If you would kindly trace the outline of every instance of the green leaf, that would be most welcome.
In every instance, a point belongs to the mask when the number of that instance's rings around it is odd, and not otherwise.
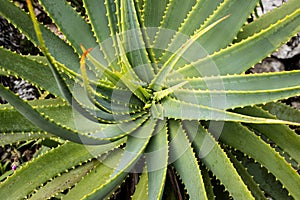
[[[168,162],[168,154],[167,125],[166,121],[158,121],[158,124],[145,152],[146,163],[147,167],[148,179],[148,190],[149,198],[154,200],[158,199],[162,199],[163,195],[164,187],[166,179],[167,170]]]
[[[146,27],[159,27],[167,5],[169,2],[169,0],[148,0],[144,1],[144,16],[143,21],[144,19],[144,24],[142,24]],[[152,40],[149,41],[153,41],[154,37]]]
[[[37,139],[45,138],[54,137],[54,135],[46,133],[38,127],[31,123],[16,110],[11,106],[7,104],[3,104],[5,105],[0,105],[0,115],[1,121],[0,134],[1,140],[0,145],[11,144],[19,141],[23,141]],[[60,99],[49,99],[45,100],[35,100],[27,102],[33,107],[40,112],[45,114],[52,120],[60,122],[60,124],[65,126],[74,128],[74,122],[71,116],[74,114],[70,106]],[[61,115],[62,112],[65,115]]]
[[[87,15],[91,23],[91,25],[97,39],[97,43],[99,44],[100,49],[95,48],[94,48],[93,52],[97,49],[95,54],[99,55],[100,52],[97,52],[99,50],[103,52],[105,58],[108,62],[108,66],[110,66],[113,68],[117,68],[117,63],[118,59],[116,59],[118,50],[117,49],[116,39],[112,36],[117,32],[116,29],[112,23],[113,16],[116,14],[112,13],[113,6],[105,0],[84,0],[83,2],[87,12]],[[96,59],[99,59],[98,55]]]
[[[43,40],[42,32],[39,25],[35,15],[31,0],[27,0],[27,4],[34,28],[37,38],[38,42],[40,43],[40,47],[43,53],[47,59],[52,72],[59,87],[61,92],[66,100],[73,106],[73,108],[80,112],[84,116],[92,121],[97,121],[97,119],[89,112],[74,98],[72,93],[66,82],[61,74],[59,70],[59,68],[64,68],[64,66],[56,61],[54,57],[53,58],[49,52],[44,39]]]
[[[270,102],[272,103],[267,103],[267,104],[262,106],[262,108],[270,112],[271,114],[276,115],[276,117],[280,119],[287,120],[291,121],[300,122],[300,111],[295,108],[292,107],[282,103],[278,102]]]
[[[258,0],[249,1],[229,0],[225,0],[217,7],[205,21],[198,30],[204,29],[216,21],[226,16],[230,16],[227,19],[221,22],[200,37],[195,40],[199,46],[197,50],[193,52],[191,50],[182,56],[189,62],[193,62],[201,58],[211,54],[217,51],[228,46],[232,42],[240,28],[244,23],[256,5]],[[190,15],[183,24],[187,27],[190,26],[199,19],[195,20],[196,19],[190,17],[200,18],[197,16]],[[171,51],[180,47],[179,44],[181,43],[174,39],[171,44],[168,51]],[[190,64],[186,61],[182,60],[176,66],[175,68],[181,67],[184,64]],[[162,63],[166,61],[167,53],[162,59]],[[208,6],[208,9],[216,3],[220,2],[218,1]],[[193,32],[188,32],[187,36],[193,35]],[[201,7],[206,6],[202,4],[201,0],[200,2]],[[196,29],[194,33],[197,33]],[[199,51],[201,47],[201,53]],[[181,29],[179,32],[182,33]],[[196,27],[200,24],[198,23]],[[226,35],[226,37],[223,36]]]
[[[159,30],[155,36],[155,39],[153,43],[154,46],[160,48],[153,49],[155,56],[156,60],[157,58],[158,60],[161,55],[163,49],[167,49],[169,43],[171,39],[176,32],[175,32],[184,20],[186,17],[188,13],[196,2],[196,0],[183,1],[179,0],[169,0],[169,1],[165,10],[164,15],[161,22],[158,30]],[[164,30],[169,30],[170,29],[175,31],[168,31],[166,35]]]
[[[200,77],[188,78],[186,79],[181,77],[174,79],[168,79],[167,82],[169,87],[176,85],[187,80],[187,84],[182,85],[183,88],[199,90],[226,90],[247,91],[272,90],[282,88],[294,87],[299,86],[300,82],[299,75],[300,77],[300,72],[298,69],[293,71],[287,71],[270,73],[252,74],[228,75],[220,76]]]
[[[101,102],[104,100],[107,104],[108,103],[107,108],[110,110],[117,112],[118,104],[127,110],[131,108],[139,108],[139,109],[143,108],[144,104],[144,103],[135,96],[129,89],[125,89],[116,87],[111,87],[103,85],[98,85],[100,86],[96,86],[96,91],[97,95],[95,96],[96,101],[100,99],[97,96],[103,96],[104,99],[101,98],[101,101],[97,101],[103,105],[101,106],[105,106],[105,102]]]
[[[224,0],[220,5],[206,21],[205,20],[204,27],[205,27],[223,17],[229,15],[227,19],[218,24],[212,29],[205,34],[197,40],[205,50],[209,54],[210,54],[230,45],[240,28],[245,22],[257,4],[258,0],[247,1],[231,0]]]
[[[155,127],[156,121],[150,118],[145,124],[138,129],[133,132],[128,137],[124,151],[118,165],[110,176],[105,182],[105,183],[99,186],[91,193],[86,195],[84,199],[102,199],[110,193],[116,186],[120,184],[126,175],[142,155],[150,139]]]
[[[55,83],[55,79],[52,74],[51,69],[46,65],[36,60],[34,60],[27,56],[25,57],[12,52],[2,48],[0,48],[0,65],[4,70],[9,72],[30,82],[46,90],[55,95],[62,97],[61,93],[57,85],[52,83]],[[13,60],[14,62],[11,61]]]
[[[248,69],[275,50],[286,40],[300,30],[300,9],[298,9],[281,19],[276,23],[271,25],[257,33],[251,36],[246,39],[232,45],[222,50],[188,65],[181,68],[174,73],[173,72],[173,76],[180,74],[184,77],[206,76],[217,75],[234,74],[241,73]]]
[[[186,1],[183,2],[179,0],[169,0],[164,14],[163,19],[160,26],[161,28],[165,28],[174,30],[178,30],[177,29],[184,20],[186,17],[186,16],[191,9],[194,4],[195,6],[196,0]]]
[[[208,169],[212,171],[215,176],[217,177],[230,193],[234,199],[254,199],[251,194],[247,187],[236,170],[233,165],[224,151],[210,133],[205,130],[197,121],[184,121],[183,125],[191,141],[193,141],[193,145],[198,156]]]
[[[103,73],[106,77],[108,79],[114,84],[119,85],[121,81],[122,87],[124,83],[124,85],[128,87],[136,97],[145,102],[146,101],[144,95],[143,91],[145,91],[145,89],[138,85],[131,83],[136,80],[135,78],[136,76],[130,66],[122,70],[126,71],[128,68],[129,73],[128,71],[124,76],[118,72],[113,72],[100,64],[96,59],[91,56],[87,55],[90,61],[95,64],[100,73]],[[82,76],[83,82],[84,87],[89,100],[96,106],[101,110],[111,113],[114,112],[116,115],[116,111],[112,111],[110,107],[113,107],[114,102],[116,102],[116,98],[109,96],[106,97],[101,94],[98,94],[90,83],[90,79],[87,75],[86,63],[85,60],[86,54],[90,52],[88,49],[82,56],[80,63],[80,68]],[[116,94],[119,89],[114,89],[112,85],[112,87],[107,87],[110,91],[116,95],[113,96],[120,96]],[[124,110],[128,109],[127,105],[123,105]],[[107,102],[107,98],[111,98],[111,102]],[[100,85],[101,89],[106,87]],[[125,104],[129,103],[125,99]],[[126,56],[121,56],[122,58],[125,57]],[[132,72],[132,77],[131,75],[130,71]],[[131,95],[127,97],[130,98]],[[119,39],[118,42],[119,44]],[[127,59],[126,60],[128,63]],[[125,112],[127,111],[122,111]]]
[[[62,126],[53,121],[51,121],[48,117],[43,114],[40,113],[13,93],[1,85],[0,86],[0,93],[2,97],[3,97],[19,112],[32,123],[42,129],[50,133],[54,134],[67,140],[68,140],[79,143],[90,144],[102,144],[101,140],[98,140],[89,136],[81,134],[76,131],[74,131],[67,127]],[[107,140],[105,143],[108,142]]]
[[[220,138],[221,141],[239,150],[253,158],[260,163],[270,171],[279,180],[294,198],[297,198],[300,194],[299,188],[300,186],[300,177],[296,171],[292,168],[290,164],[285,161],[279,154],[261,139],[257,136],[251,131],[245,127],[238,123],[230,122],[225,122]]]
[[[78,54],[83,54],[80,47],[81,43],[85,48],[93,48],[98,45],[94,36],[91,28],[89,24],[69,5],[64,1],[56,0],[48,1],[43,0],[39,0],[41,4],[42,4],[46,11],[53,20],[58,27],[61,32],[66,36],[66,38],[74,48]],[[61,16],[63,12],[63,17]]]
[[[242,28],[235,41],[236,42],[238,42],[260,31],[260,30],[268,28],[270,25],[274,24],[279,20],[283,18],[296,10],[300,8],[300,4],[299,4],[298,0],[290,0],[286,2],[284,2],[282,6],[277,7],[265,14],[259,17],[252,22],[248,24],[247,24],[243,27]]]
[[[172,54],[170,53],[175,51],[189,38],[187,37],[193,35],[196,31],[200,29],[201,25],[203,28],[203,24],[207,19],[214,11],[222,1],[223,0],[208,1],[210,0],[197,0],[196,4],[194,5],[187,15],[183,22],[178,29],[178,30],[174,35],[171,41],[169,42],[167,50],[164,51],[162,57],[158,59],[160,59],[160,63],[164,63]],[[197,58],[198,56],[199,55],[195,55],[192,51],[189,51],[189,59],[190,57]],[[155,44],[158,46],[161,44]],[[201,15],[198,14],[201,13]]]
[[[92,160],[94,161],[89,162],[69,171],[68,171],[57,177],[56,177],[45,185],[46,186],[43,186],[34,193],[30,199],[30,200],[34,200],[47,199],[52,196],[73,186],[77,183],[82,180],[82,178],[88,174],[95,166],[99,165],[99,161],[96,160]]]
[[[222,1],[223,0],[208,1],[210,0],[197,0],[196,4],[193,7],[189,13],[184,21],[176,34],[178,35],[178,33],[183,34],[187,36],[193,35],[197,29],[199,29],[202,24],[203,27],[203,23],[208,20],[208,17],[211,16],[210,21],[212,20],[212,15]],[[219,16],[214,15],[215,20],[218,20],[218,17],[220,18],[224,16]],[[176,45],[176,43],[172,41],[171,45]],[[205,26],[209,25],[207,22]],[[200,16],[199,12],[200,13],[202,14]],[[168,47],[171,49],[173,48]]]
[[[299,163],[300,163],[300,157],[299,153],[300,149],[300,137],[291,129],[286,125],[269,125],[247,124],[247,126],[248,126],[262,134],[266,136],[278,146],[285,152],[287,153],[294,159]],[[245,107],[247,108],[240,109],[236,109],[235,111],[242,114],[258,117],[276,118],[275,116],[264,110],[258,107]],[[288,118],[292,120],[294,119]]]
[[[138,184],[136,186],[134,194],[132,196],[132,200],[139,200],[150,199],[149,197],[149,193],[150,195],[152,194],[148,192],[148,186],[149,182],[148,181],[148,177],[147,168],[145,167],[143,172],[140,176],[140,178]]]
[[[110,37],[111,31],[110,33],[110,28],[109,21],[106,15],[107,13],[105,5],[105,0],[84,0],[83,2],[85,7],[87,11],[87,15],[89,18],[93,29],[96,35],[98,43],[103,42]],[[106,49],[104,50],[108,50],[110,49]],[[86,48],[88,47],[87,45]]]
[[[16,110],[10,105],[6,104],[2,104],[4,105],[0,105],[0,112],[1,122],[0,131],[1,133],[18,132],[36,132],[41,131],[41,129],[37,127],[25,118]],[[32,101],[35,102],[37,101]]]
[[[141,104],[143,103],[136,98],[130,98],[131,96],[136,97],[128,90],[122,90],[121,88],[103,87],[103,85],[95,86],[94,85],[91,87],[96,87],[96,92],[92,90],[92,95],[91,99],[100,102],[106,101],[106,103],[97,108],[98,105],[93,105],[89,98],[84,88],[80,84],[76,84],[71,86],[74,87],[74,93],[70,93],[72,100],[70,104],[73,106],[74,110],[78,111],[82,115],[89,120],[96,123],[100,122],[106,124],[110,124],[121,123],[133,120],[138,118],[145,114],[145,111],[135,112],[129,108],[137,108],[132,103],[137,101]],[[124,112],[118,112],[118,109],[123,109]],[[120,96],[124,94],[128,96]],[[111,112],[108,110],[111,109]],[[105,96],[110,95],[112,96]],[[67,86],[70,87],[70,85]],[[100,94],[97,93],[100,92]],[[133,100],[133,102],[130,101]]]
[[[95,156],[100,155],[124,143],[124,140],[119,140],[117,141],[106,145],[96,146],[86,146],[73,143],[67,143],[57,148],[51,150],[47,153],[37,158],[30,161],[25,165],[17,170],[14,174],[5,181],[0,184],[0,194],[2,199],[19,199],[23,198],[37,187],[39,186],[60,173],[64,172],[65,170],[73,167],[94,157]],[[25,182],[19,180],[29,180],[31,181]]]
[[[204,184],[206,191],[207,196],[209,200],[215,200],[215,195],[213,191],[213,186],[211,182],[211,179],[209,175],[208,169],[202,164],[201,166],[200,164],[200,168],[202,175]]]
[[[207,199],[206,193],[199,166],[196,158],[190,143],[185,132],[184,131],[180,122],[169,120],[170,146],[170,156],[169,160],[174,166],[176,170],[179,174],[184,184],[191,199]]]
[[[266,124],[282,124],[299,125],[299,123],[280,120],[264,118],[260,118],[243,115],[235,113],[214,108],[184,102],[180,101],[170,98],[165,98],[161,104],[163,108],[164,112],[164,117],[179,119],[188,120],[205,120],[228,121],[232,121],[249,123]]]
[[[111,35],[114,35],[120,32],[121,31],[120,22],[121,22],[120,15],[120,1],[112,0],[105,0],[104,4],[106,5],[106,8],[108,16],[109,22],[109,26],[111,31]]]
[[[236,155],[236,157],[252,176],[254,180],[258,183],[260,188],[274,199],[285,199],[290,200],[294,199],[288,194],[288,192],[278,180],[278,179],[265,168],[258,163],[242,154],[241,152],[235,151],[233,151],[235,157]]]
[[[44,132],[36,132],[32,131],[30,132],[20,132],[4,133],[0,133],[0,145],[7,145],[23,141],[27,141],[41,139],[52,137],[53,136]]]
[[[72,110],[71,106],[67,104],[68,103],[61,99],[42,99],[38,100],[32,100],[27,102],[31,107],[43,115],[46,116],[53,121],[59,122],[60,125],[72,128],[75,128],[74,122],[74,118],[77,117],[75,112]],[[4,123],[0,126],[0,132],[6,132],[27,131],[41,131],[41,129],[31,123],[19,113],[18,113],[16,109],[10,105],[6,104],[0,106],[0,115]],[[64,115],[60,114],[64,112]],[[17,121],[19,123],[14,123]],[[94,131],[94,129],[91,130]]]
[[[248,106],[252,106],[256,104],[263,104],[271,101],[275,101],[286,98],[299,95],[300,93],[300,86],[295,87],[287,88],[282,88],[270,90],[256,90],[251,91],[247,90],[241,91],[243,90],[199,90],[179,89],[174,92],[171,96],[181,101],[194,104],[200,104],[201,106],[205,106],[213,108],[226,109],[230,109],[240,107]]]
[[[141,80],[149,83],[153,79],[154,73],[153,69],[148,56],[143,38],[142,32],[140,29],[140,25],[138,19],[137,12],[135,9],[134,2],[130,0],[122,0],[120,9],[121,11],[121,23],[122,31],[121,36],[125,50],[128,56],[128,59],[131,65],[135,72]]]
[[[128,136],[127,144],[123,155],[119,165],[117,169],[115,171],[113,175],[113,176],[119,173],[119,171],[125,170],[128,169],[129,165],[136,161],[141,156],[150,140],[151,136],[155,129],[156,124],[156,120],[155,120],[151,118],[145,122],[143,126],[140,127],[134,131],[129,135]]]
[[[134,121],[131,121],[118,124],[115,124],[107,126],[100,130],[96,131],[90,135],[97,138],[107,139],[111,138],[112,139],[117,139],[125,136],[136,130],[141,126],[142,126],[145,121],[148,120],[149,116],[145,115],[140,118]]]
[[[70,69],[75,72],[77,72],[79,68],[79,60],[78,55],[75,54],[71,46],[70,46],[53,33],[48,29],[41,25],[41,31],[43,35],[46,45],[51,55],[55,57],[57,61],[61,62],[63,64]],[[0,11],[1,15],[8,19],[14,25],[24,34],[38,47],[39,43],[34,30],[33,24],[28,14],[27,14],[19,8],[15,6],[13,2],[9,1],[0,1]]]
[[[117,36],[117,41],[120,53],[120,57],[121,67],[122,72],[121,73],[117,71],[115,73],[120,80],[120,82],[126,86],[135,96],[143,102],[146,103],[147,99],[149,99],[151,96],[146,89],[142,87],[140,83],[142,83],[142,79],[139,78],[137,73],[135,72],[130,63],[126,55],[126,53],[118,35]]]
[[[95,189],[101,185],[106,184],[106,183],[110,178],[110,176],[113,172],[117,166],[118,163],[121,158],[122,154],[122,152],[119,148],[109,153],[101,159],[99,159],[100,163],[88,174],[69,191],[63,199],[66,200],[83,199],[83,197],[87,194],[95,192]],[[120,178],[124,178],[128,174],[126,173],[122,174],[124,175],[120,175]]]
[[[198,31],[190,38],[178,49],[177,49],[175,53],[171,55],[168,59],[162,66],[160,70],[152,81],[150,85],[151,88],[156,91],[160,90],[163,85],[162,85],[166,78],[181,58],[185,52],[187,52],[191,47],[194,43],[194,40],[196,40],[213,28],[219,23],[220,23],[228,17],[229,16],[225,16],[225,17],[219,19],[213,23],[203,29],[201,29]]]
[[[255,182],[252,176],[248,173],[247,169],[231,152],[227,150],[227,154],[237,170],[238,173],[241,177],[250,190],[255,199],[259,199],[266,200],[266,198],[263,191],[259,188],[259,184]]]

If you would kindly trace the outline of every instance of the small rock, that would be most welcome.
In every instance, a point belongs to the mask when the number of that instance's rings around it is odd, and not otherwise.
[[[296,108],[296,109],[300,110],[300,102],[297,102],[295,101],[291,103],[292,107]]]
[[[262,0],[263,9],[263,13],[261,8],[258,8],[258,15],[261,16],[261,15],[266,13],[281,5],[285,2],[287,2],[287,0]]]
[[[285,66],[281,62],[274,58],[267,58],[262,61],[262,62],[255,65],[254,68],[250,69],[250,72],[253,73],[273,72],[279,72],[284,70],[285,68]]]
[[[283,45],[283,46],[279,48],[277,52],[273,53],[272,55],[277,57],[281,59],[284,59],[291,58],[299,54],[300,54],[300,33],[299,33],[291,39],[288,43]]]

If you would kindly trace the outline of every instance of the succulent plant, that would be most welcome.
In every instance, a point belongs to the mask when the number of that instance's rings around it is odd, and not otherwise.
[[[42,91],[39,100],[25,101],[0,84],[0,95],[10,103],[0,106],[0,145],[7,145],[25,141],[36,141],[42,145],[34,159],[21,165],[8,177],[1,177],[0,192],[1,199],[102,199],[112,197],[131,173],[137,177],[131,199],[265,199],[269,197],[276,199],[300,199],[300,177],[298,173],[300,160],[300,139],[294,128],[300,125],[300,112],[278,101],[300,94],[300,70],[257,74],[244,73],[250,68],[274,51],[300,30],[300,0],[290,0],[278,8],[247,24],[247,20],[254,11],[259,1],[221,0],[119,0],[83,0],[85,12],[80,14],[68,3],[63,0],[38,0],[57,27],[56,33],[37,22],[31,1],[27,0],[29,14],[8,0],[0,0],[0,13],[16,27],[42,51],[39,56],[23,56],[0,47],[0,71],[2,75],[14,75],[30,82]],[[49,93],[55,97],[50,99],[43,98]]]

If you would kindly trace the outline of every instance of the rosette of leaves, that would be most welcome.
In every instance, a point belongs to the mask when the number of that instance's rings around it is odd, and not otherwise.
[[[1,123],[0,129],[1,145],[34,140],[42,144],[41,150],[34,159],[24,164],[1,182],[0,189],[1,199],[45,199],[53,197],[60,199],[99,199],[108,198],[115,193],[129,174],[139,172],[132,199],[172,199],[176,198],[205,199],[266,199],[269,195],[275,199],[296,199],[300,197],[299,156],[300,138],[288,125],[299,125],[300,115],[298,111],[277,101],[300,94],[300,71],[296,71],[256,74],[244,74],[245,71],[277,49],[283,43],[300,30],[300,0],[291,0],[269,13],[247,24],[248,18],[254,11],[259,1],[221,0],[188,0],[184,1],[174,0],[83,0],[85,14],[81,16],[71,5],[62,0],[40,0],[41,4],[61,33],[56,34],[37,22],[31,2],[27,1],[29,14],[20,9],[8,0],[1,0],[0,13],[14,25],[42,51],[41,56],[23,56],[0,47],[0,58],[1,74],[21,77],[47,93],[53,94],[56,98],[24,101],[4,87],[0,85],[0,95],[10,103],[0,107]]]

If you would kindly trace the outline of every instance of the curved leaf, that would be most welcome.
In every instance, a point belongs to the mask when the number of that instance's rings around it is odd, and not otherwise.
[[[298,0],[290,0],[286,2],[284,2],[281,6],[274,9],[256,19],[252,22],[248,24],[247,24],[243,27],[242,28],[235,41],[236,42],[240,41],[258,32],[262,29],[268,28],[271,25],[275,23],[279,20],[283,18],[291,13],[297,9],[299,9],[300,7]]]
[[[20,168],[10,177],[5,181],[0,184],[0,193],[2,199],[19,199],[23,198],[39,186],[60,173],[64,172],[65,170],[73,167],[92,158],[96,155],[100,155],[109,151],[115,148],[124,143],[124,140],[120,140],[106,145],[96,146],[86,146],[68,142],[63,145],[44,154],[37,158],[30,161],[24,166]],[[18,180],[31,180],[26,183]]]
[[[183,123],[184,127],[192,141],[198,156],[208,169],[212,171],[216,176],[227,189],[234,199],[254,199],[251,194],[247,187],[236,170],[226,154],[215,139],[198,123],[200,122],[192,121],[184,121]]]
[[[247,90],[217,90],[219,89],[213,90],[199,90],[179,89],[174,92],[171,96],[181,101],[190,103],[195,104],[199,104],[202,106],[207,106],[212,108],[227,109],[231,109],[239,107],[250,106],[257,104],[263,104],[269,102],[287,98],[291,96],[296,96],[300,94],[300,85],[295,87],[287,88],[282,88],[270,90],[255,90],[251,91]]]
[[[197,60],[213,53],[221,49],[226,47],[231,44],[237,33],[257,4],[258,0],[248,1],[230,0],[226,0],[222,2],[217,1],[211,4],[211,1],[208,9],[216,3],[220,2],[220,5],[218,6],[198,29],[199,30],[203,29],[225,16],[229,16],[227,19],[219,23],[212,29],[205,33],[194,41],[200,46],[195,52],[191,51],[183,55],[184,61],[183,59],[177,64],[175,68],[181,67],[185,64],[189,64],[186,60],[189,62],[193,62]],[[195,16],[196,18],[200,18],[196,20],[192,18],[189,18],[193,16],[189,16],[183,23],[186,27],[191,25],[199,20],[201,20],[201,17]],[[180,48],[179,43],[175,38],[167,51],[171,51],[174,49]],[[188,34],[188,36],[193,35],[199,31],[195,31]],[[166,61],[166,53],[164,58],[162,58],[162,62]],[[206,5],[199,1],[201,7]],[[196,27],[200,25],[200,23],[197,23]],[[200,47],[202,51],[204,52],[199,52]],[[206,9],[206,7],[203,8]],[[226,35],[226,37],[223,36]]]
[[[148,176],[147,169],[146,167],[140,177],[138,184],[136,186],[134,194],[132,196],[132,200],[137,200],[150,199],[149,197],[148,186],[149,182],[148,181]],[[151,196],[151,193],[150,194]]]
[[[281,45],[282,41],[286,40],[291,36],[298,32],[300,28],[300,9],[296,9],[291,13],[270,26],[251,36],[246,39],[232,45],[224,49],[197,61],[185,66],[181,68],[168,77],[175,77],[179,74],[183,77],[208,76],[217,75],[234,74],[241,73],[248,69],[275,50]],[[257,48],[262,47],[264,48]]]
[[[64,173],[60,176],[56,177],[45,185],[46,186],[43,186],[34,193],[30,198],[32,200],[48,199],[50,197],[64,190],[68,189],[73,186],[80,181],[85,176],[95,167],[100,163],[94,160],[90,162],[89,162],[69,171],[65,173]]]
[[[267,104],[262,106],[262,108],[270,112],[271,114],[276,115],[276,117],[280,119],[287,120],[291,121],[300,122],[300,111],[295,108],[292,107],[282,103],[278,102],[270,102],[272,103],[267,103]]]
[[[28,81],[29,81],[37,86],[42,88],[46,90],[55,95],[62,97],[61,93],[57,85],[52,83],[56,82],[53,76],[50,68],[42,63],[37,61],[38,60],[32,60],[31,57],[25,57],[9,51],[2,48],[0,48],[0,66],[11,73]],[[13,60],[15,62],[10,62]]]
[[[77,143],[90,144],[101,144],[104,142],[96,139],[86,135],[80,134],[77,132],[70,129],[57,124],[45,116],[41,114],[27,103],[18,97],[13,93],[5,88],[1,85],[0,86],[0,92],[1,96],[5,98],[10,104],[14,106],[17,111],[19,112],[32,123],[39,127],[40,128],[50,133],[52,133],[60,137]]]
[[[161,47],[153,49],[155,56],[156,60],[157,58],[158,60],[161,55],[163,49],[167,49],[169,43],[175,33],[175,32],[184,20],[186,17],[188,13],[196,2],[196,0],[183,1],[177,0],[169,0],[160,24],[159,28],[163,28],[164,29],[159,29],[155,37],[153,44],[156,47]],[[175,31],[169,31],[166,35],[164,30],[168,30],[170,29]]]
[[[248,116],[222,110],[204,106],[184,102],[180,101],[170,98],[165,98],[161,105],[163,109],[163,116],[165,117],[178,119],[189,120],[205,120],[228,121],[232,121],[249,123],[266,124],[282,124],[299,125],[299,123],[280,120],[264,118],[260,118]]]
[[[103,160],[100,160],[100,162],[90,173],[83,177],[83,179],[75,185],[75,187],[70,190],[63,199],[66,200],[82,199],[85,195],[94,192],[95,189],[101,185],[106,184],[107,180],[109,180],[110,176],[116,168],[119,161],[121,159],[122,153],[118,148],[110,153],[106,156],[105,156]],[[124,173],[124,175],[120,175],[119,179],[124,178],[128,174]]]
[[[143,38],[142,33],[138,19],[137,12],[135,9],[134,2],[129,0],[123,0],[120,5],[121,15],[121,19],[122,31],[121,36],[123,39],[125,50],[127,54],[129,60],[133,68],[140,79],[148,83],[153,79],[154,73],[153,69],[148,56]]]
[[[266,136],[278,146],[285,152],[289,154],[293,159],[299,163],[300,163],[300,157],[299,153],[300,149],[300,136],[298,135],[291,129],[286,125],[261,125],[247,124],[247,126],[248,126],[262,134]],[[235,110],[240,113],[257,117],[261,117],[276,118],[275,116],[264,110],[258,107],[246,107],[248,108],[239,109]],[[292,120],[294,119],[289,118]]]
[[[116,168],[115,168],[113,172],[110,176],[105,182],[105,183],[99,186],[92,192],[88,194],[83,198],[88,199],[102,199],[108,195],[117,185],[121,183],[124,178],[130,171],[134,165],[142,155],[147,145],[154,130],[156,122],[155,120],[149,119],[144,125],[135,131],[130,135],[128,137],[125,148]]]
[[[155,200],[158,199],[162,199],[166,178],[168,162],[168,154],[167,125],[166,121],[158,121],[158,124],[154,133],[149,143],[145,152],[146,163],[148,176],[148,189],[149,199]]]
[[[197,160],[187,136],[180,123],[180,122],[170,120],[169,123],[170,145],[170,162],[175,162],[171,164],[173,164],[177,172],[179,173],[180,177],[184,183],[188,193],[191,199],[207,199],[206,192]]]
[[[268,73],[254,74],[225,75],[221,76],[200,77],[188,78],[187,79],[180,77],[175,78],[177,79],[169,79],[166,81],[168,86],[171,87],[178,84],[184,82],[188,82],[181,87],[183,88],[198,90],[226,90],[247,91],[268,90],[272,90],[282,88],[294,87],[299,86],[300,82],[300,70],[294,70],[292,71],[288,71]]]
[[[56,60],[60,62],[73,71],[77,72],[79,68],[79,59],[77,54],[73,50],[71,46],[70,46],[53,33],[48,29],[41,25],[41,31],[47,47],[51,55],[53,55],[56,59]],[[30,40],[32,42],[37,46],[39,44],[30,16],[23,11],[19,8],[15,6],[13,2],[9,1],[0,1],[0,13],[5,17],[19,29],[20,29],[22,33],[26,35]]]
[[[48,1],[43,0],[39,0],[40,2],[51,17],[60,30],[66,37],[66,38],[74,48],[78,54],[83,54],[80,47],[81,43],[85,48],[93,48],[98,45],[89,25],[73,8],[64,1],[56,0]],[[63,19],[61,17],[63,12]]]
[[[248,155],[256,160],[268,169],[271,173],[275,175],[295,199],[300,195],[300,191],[298,189],[300,186],[300,177],[296,171],[292,168],[290,164],[285,161],[283,157],[282,157],[273,149],[269,145],[265,143],[257,136],[251,131],[241,125],[241,124],[233,122],[225,122],[223,130],[219,140],[239,150]]]

